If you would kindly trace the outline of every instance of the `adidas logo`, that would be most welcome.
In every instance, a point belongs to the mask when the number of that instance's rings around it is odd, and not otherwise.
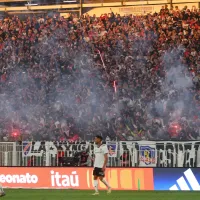
[[[196,178],[191,169],[189,169],[184,172],[185,177],[184,179],[184,176],[180,177],[177,181],[177,184],[176,184],[169,188],[169,190],[179,190],[179,188],[178,187],[179,185],[181,191],[182,190],[191,190],[190,188],[192,188],[192,190],[193,190],[200,191],[200,186]],[[187,182],[185,181],[187,180]],[[188,185],[189,183],[189,187]],[[186,177],[186,180],[185,179]],[[178,183],[178,186],[177,185]]]

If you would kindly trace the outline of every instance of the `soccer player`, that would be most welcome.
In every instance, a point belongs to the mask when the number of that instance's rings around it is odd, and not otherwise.
[[[94,157],[95,155],[94,165],[93,176],[95,192],[93,195],[99,195],[98,186],[98,179],[103,183],[105,184],[108,189],[107,194],[111,193],[111,188],[109,184],[105,179],[105,177],[104,179],[106,167],[108,160],[108,150],[107,145],[102,144],[102,137],[99,135],[98,134],[95,138],[95,142],[96,146],[94,149]]]
[[[0,197],[6,196],[5,195],[5,193],[1,184],[0,185]]]

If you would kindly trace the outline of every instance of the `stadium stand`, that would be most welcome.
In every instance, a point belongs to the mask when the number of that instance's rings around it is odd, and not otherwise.
[[[200,56],[199,50],[200,46],[200,33],[199,10],[195,8],[179,10],[178,8],[171,9],[164,7],[157,13],[140,16],[121,16],[111,12],[100,17],[86,15],[79,17],[71,13],[69,18],[65,19],[57,14],[52,15],[30,16],[23,20],[17,16],[4,16],[0,21],[0,140],[4,141],[21,140],[63,140],[70,139],[75,141],[81,138],[85,140],[91,140],[93,135],[100,134],[106,139],[107,135],[110,139],[129,140],[151,139],[158,140],[164,139],[195,140],[200,136],[199,94]]]

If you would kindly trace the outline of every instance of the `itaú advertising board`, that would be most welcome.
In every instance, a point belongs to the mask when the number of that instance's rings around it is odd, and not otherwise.
[[[92,174],[93,170],[92,168],[34,168],[21,167],[23,168],[11,167],[0,167],[0,183],[2,183],[3,187],[12,188],[30,188],[34,189],[39,188],[64,189],[83,189],[81,190],[93,189],[93,178]],[[153,168],[115,168],[109,169],[109,167],[106,171],[106,178],[109,182],[111,186],[114,190],[154,190],[153,172]],[[100,182],[99,189],[105,189],[105,186]]]

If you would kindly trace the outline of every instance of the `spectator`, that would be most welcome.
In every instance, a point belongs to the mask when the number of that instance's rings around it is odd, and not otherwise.
[[[20,20],[17,16],[7,17],[0,21],[0,124],[1,128],[0,137],[4,140],[18,140],[12,137],[13,130],[18,130],[24,140],[68,140],[76,141],[82,139],[91,139],[94,134],[100,134],[111,139],[130,140],[147,139],[169,139],[173,138],[191,140],[196,139],[199,135],[198,127],[200,121],[198,96],[199,91],[200,57],[199,49],[200,33],[199,10],[186,8],[182,9],[169,10],[166,5],[157,13],[140,16],[120,16],[113,13],[104,14],[100,17],[86,15],[79,18],[75,15],[71,14],[67,20],[56,14],[53,18],[44,16],[40,17],[29,17],[25,20]],[[179,134],[172,134],[170,125],[176,123],[181,130],[173,130],[173,133],[178,131]]]
[[[131,167],[132,165],[131,161],[131,157],[129,151],[125,151],[120,157],[121,166],[124,167]]]
[[[80,166],[89,166],[90,162],[90,157],[87,151],[86,150],[86,149],[82,151],[80,157]]]
[[[27,165],[28,167],[32,166],[36,166],[37,164],[36,163],[37,159],[36,156],[31,156],[31,157],[28,161]]]
[[[62,148],[63,147],[59,147],[58,149],[57,160],[57,166],[62,166],[64,157],[65,157],[65,153]]]

